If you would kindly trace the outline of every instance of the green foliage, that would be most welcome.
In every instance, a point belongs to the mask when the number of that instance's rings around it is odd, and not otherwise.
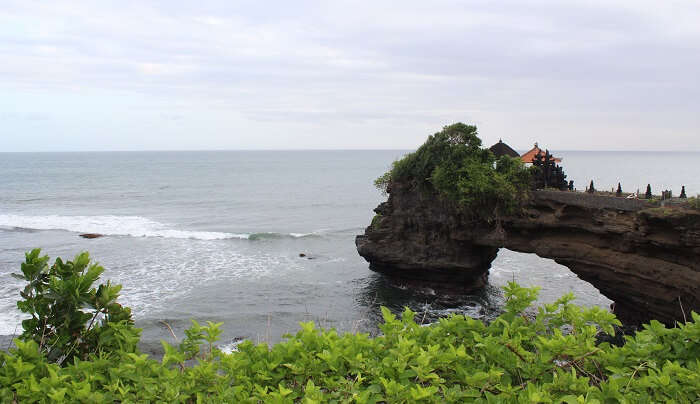
[[[687,199],[687,203],[689,207],[700,210],[700,196],[695,196],[697,197],[691,197]]]
[[[370,225],[373,228],[371,229],[377,230],[379,227],[383,218],[383,217],[381,214],[377,213],[373,218]]]
[[[214,323],[207,320],[207,326],[202,326],[194,320],[192,320],[192,326],[185,331],[186,338],[175,348],[166,342],[162,341],[165,353],[162,362],[165,366],[176,364],[184,371],[186,362],[194,359],[207,360],[211,360],[216,352],[220,353],[214,345],[222,331],[220,328],[224,323]],[[206,349],[202,350],[200,346],[206,342]]]
[[[407,309],[398,317],[383,307],[382,335],[372,339],[366,334],[339,334],[334,330],[319,330],[311,323],[301,323],[301,329],[285,341],[271,347],[244,342],[238,346],[238,351],[227,355],[214,347],[220,333],[220,323],[203,326],[195,322],[177,349],[164,342],[165,354],[160,363],[144,355],[120,350],[109,355],[99,352],[85,361],[77,358],[63,368],[49,362],[35,339],[17,340],[15,349],[0,355],[0,402],[130,402],[353,403],[442,403],[446,402],[507,403],[541,402],[546,403],[668,402],[687,403],[700,401],[700,315],[692,313],[692,321],[669,329],[654,320],[620,347],[595,343],[595,336],[601,330],[612,333],[612,326],[620,323],[613,314],[599,308],[582,308],[572,304],[573,296],[569,294],[554,303],[539,307],[535,319],[522,314],[537,298],[537,290],[523,288],[512,282],[505,289],[505,312],[489,324],[464,316],[453,315],[429,326],[420,326],[414,320],[415,313]]]
[[[497,159],[488,149],[483,149],[475,126],[456,123],[429,137],[424,144],[414,152],[393,163],[391,170],[375,180],[375,186],[386,192],[392,183],[397,181],[408,182],[423,190],[436,190],[443,196],[456,202],[468,212],[481,217],[490,217],[495,213],[509,214],[515,211],[528,191],[532,178],[532,169],[526,169],[520,160],[504,156]]]
[[[388,188],[390,184],[392,171],[390,170],[389,170],[376,179],[374,181],[374,186],[381,191],[385,197],[388,193]]]
[[[40,249],[35,249],[25,255],[25,261],[21,266],[22,274],[12,274],[28,283],[20,294],[23,299],[17,303],[18,308],[32,317],[21,322],[24,330],[19,339],[26,341],[34,341],[39,351],[47,356],[48,362],[69,363],[74,358],[86,359],[89,354],[106,354],[117,351],[122,352],[134,352],[139,339],[140,330],[133,327],[133,322],[130,309],[121,306],[117,301],[121,285],[101,284],[95,289],[93,285],[103,272],[104,268],[95,263],[90,263],[89,254],[85,252],[77,255],[73,261],[64,262],[58,257],[52,266],[48,266],[49,256],[40,256]]]

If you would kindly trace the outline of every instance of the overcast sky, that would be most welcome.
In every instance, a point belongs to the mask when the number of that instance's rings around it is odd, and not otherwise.
[[[0,9],[0,151],[235,149],[413,149],[446,124],[459,121],[476,124],[486,146],[501,138],[516,149],[528,149],[535,140],[553,150],[700,150],[700,1],[675,1],[377,1],[65,1],[3,0]]]

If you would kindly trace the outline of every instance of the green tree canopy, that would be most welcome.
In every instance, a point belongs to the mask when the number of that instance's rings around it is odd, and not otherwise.
[[[481,217],[512,213],[526,195],[530,187],[533,169],[526,169],[519,159],[506,156],[496,157],[487,149],[481,147],[482,143],[475,126],[461,123],[455,123],[429,137],[423,145],[394,163],[391,170],[376,180],[375,185],[380,189],[388,192],[392,182],[412,183],[419,190],[427,191],[436,190],[440,195],[456,202],[468,212]]]

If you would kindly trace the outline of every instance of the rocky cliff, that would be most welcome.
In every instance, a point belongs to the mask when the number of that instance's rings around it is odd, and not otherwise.
[[[357,237],[356,243],[359,254],[369,261],[371,269],[412,279],[440,281],[464,288],[479,288],[485,284],[490,266],[500,248],[535,254],[566,266],[581,278],[589,282],[615,303],[614,311],[624,322],[633,323],[655,319],[668,323],[688,317],[691,309],[700,312],[700,211],[681,207],[657,207],[642,201],[570,192],[548,191],[534,191],[522,212],[507,217],[475,220],[452,203],[432,194],[418,191],[407,184],[392,184],[389,199],[375,209],[377,215],[364,234]]]

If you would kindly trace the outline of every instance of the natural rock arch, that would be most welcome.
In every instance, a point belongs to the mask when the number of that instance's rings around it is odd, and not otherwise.
[[[615,302],[615,312],[624,322],[633,323],[655,319],[668,323],[689,317],[690,310],[700,311],[700,214],[697,210],[678,208],[660,208],[643,201],[559,191],[535,191],[521,214],[476,221],[465,215],[449,201],[413,190],[409,185],[393,184],[389,200],[376,207],[377,218],[356,241],[359,254],[369,261],[371,270],[419,279],[448,282],[476,288],[485,284],[490,266],[500,248],[529,253],[554,260],[594,286],[604,295]]]

